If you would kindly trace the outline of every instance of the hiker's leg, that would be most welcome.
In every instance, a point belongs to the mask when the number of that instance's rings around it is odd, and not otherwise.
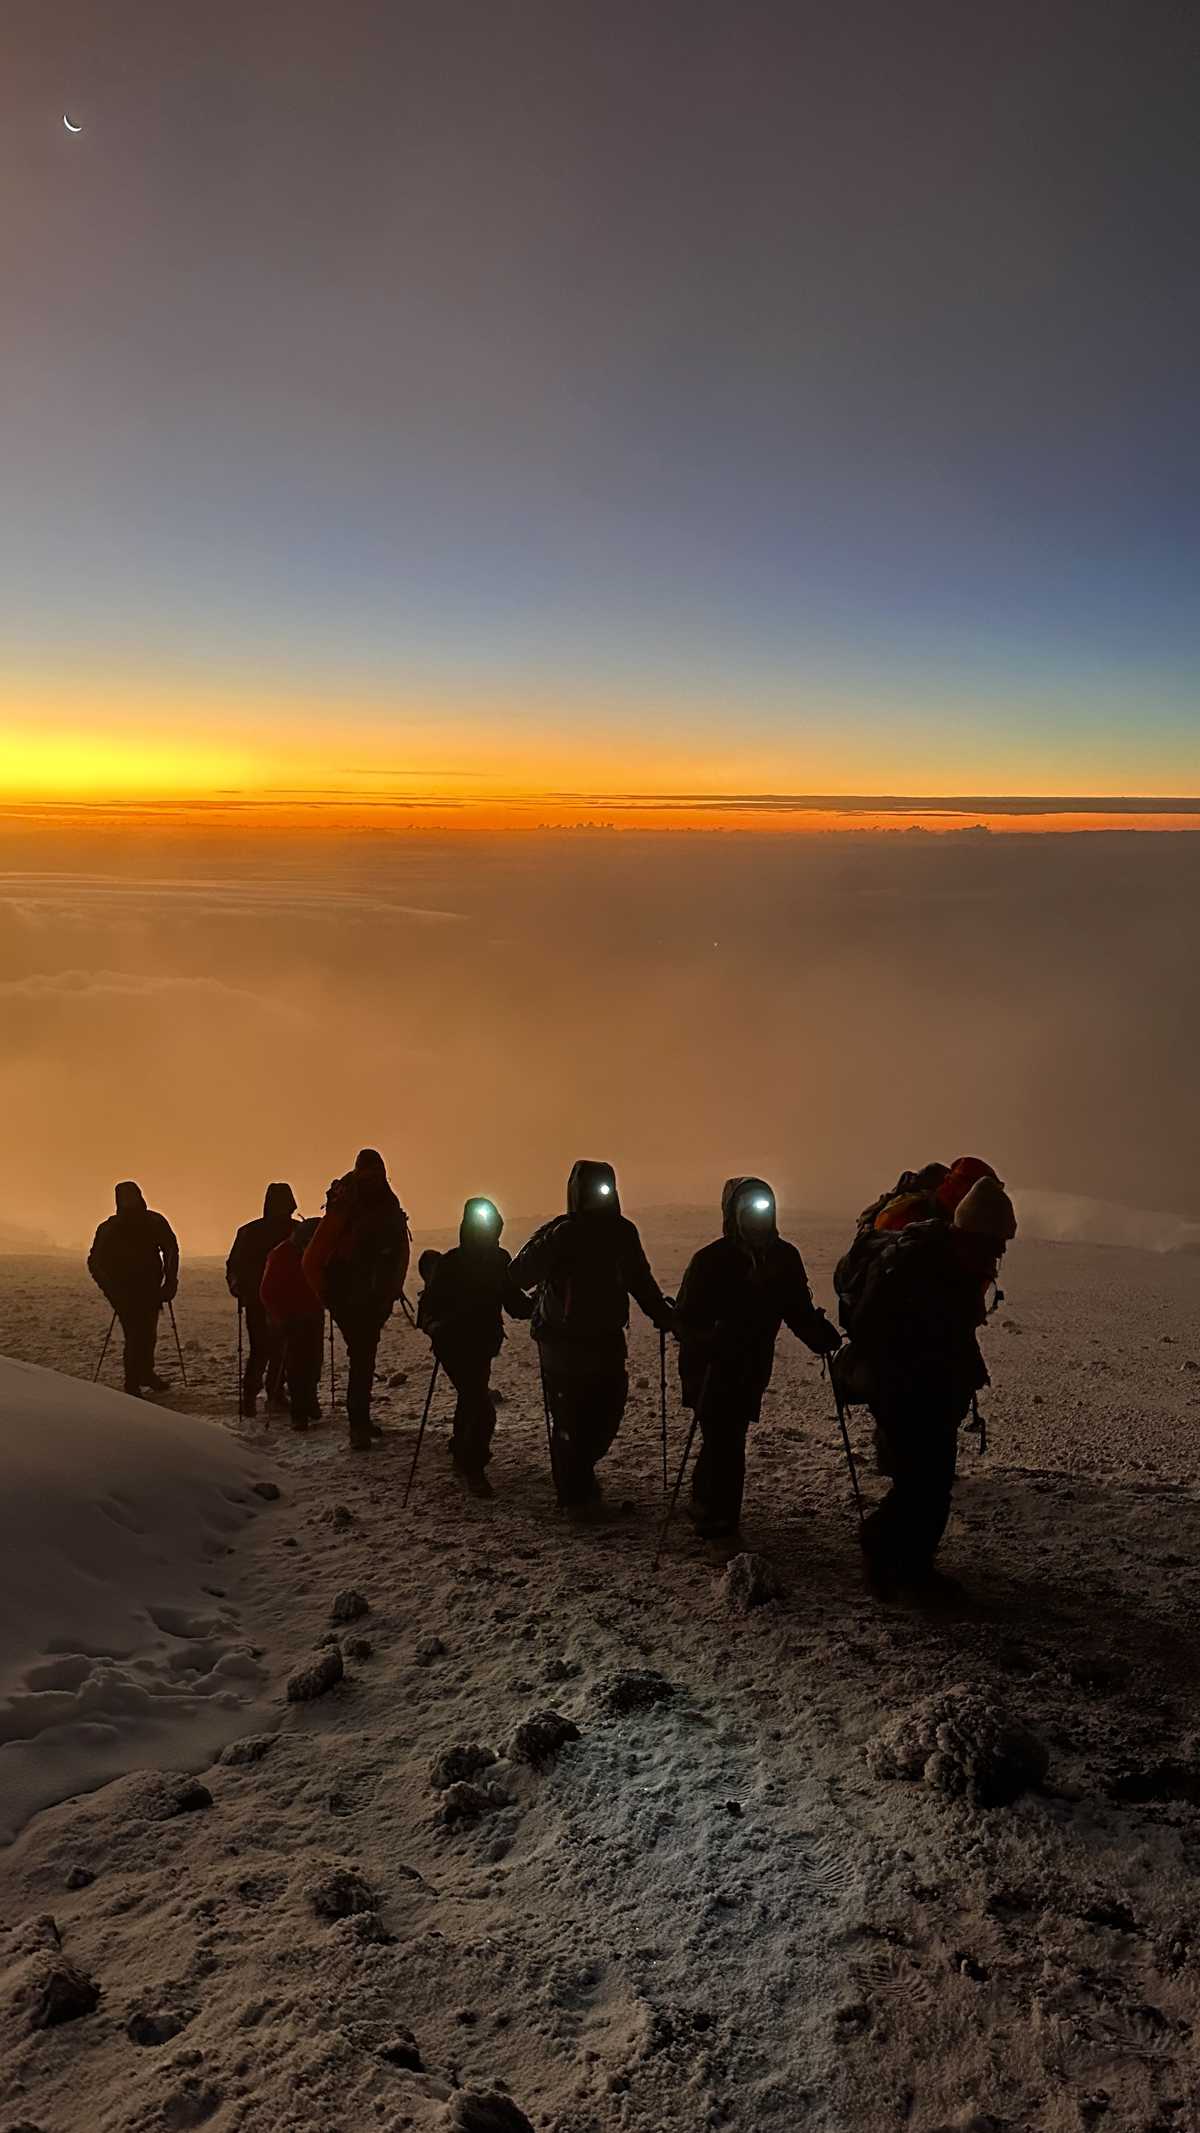
[[[744,1493],[746,1444],[749,1421],[743,1404],[711,1391],[702,1403],[699,1416],[701,1448],[694,1471],[692,1489],[693,1513],[698,1530],[714,1536],[733,1533],[738,1527]]]
[[[578,1477],[584,1500],[594,1499],[601,1493],[595,1475],[595,1467],[609,1451],[619,1431],[628,1396],[628,1377],[622,1368],[595,1375],[587,1380],[578,1410],[574,1442],[578,1463]]]
[[[247,1351],[242,1384],[242,1403],[244,1412],[253,1413],[257,1397],[262,1387],[271,1350],[271,1339],[266,1312],[258,1298],[247,1298],[243,1304],[247,1341]]]
[[[491,1356],[474,1351],[458,1354],[454,1359],[452,1378],[457,1394],[454,1424],[454,1455],[456,1463],[464,1473],[481,1473],[491,1458],[490,1448],[495,1425],[495,1411],[490,1390]]]
[[[155,1356],[159,1302],[149,1302],[138,1302],[125,1306],[119,1313],[124,1345],[124,1381],[126,1390],[134,1394],[151,1383],[155,1375]]]

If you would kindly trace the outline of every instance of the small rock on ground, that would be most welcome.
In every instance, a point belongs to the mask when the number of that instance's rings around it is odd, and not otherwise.
[[[615,1716],[646,1710],[671,1699],[675,1693],[673,1685],[660,1674],[650,1669],[630,1669],[621,1671],[600,1686],[596,1696],[603,1709]]]
[[[219,1760],[222,1765],[235,1767],[256,1764],[276,1745],[277,1735],[268,1733],[244,1736],[230,1743],[222,1750]]]
[[[765,1559],[747,1551],[734,1557],[727,1564],[722,1581],[725,1603],[733,1613],[746,1614],[759,1607],[777,1602],[784,1596],[777,1575]]]
[[[1006,1804],[1045,1777],[1049,1760],[1047,1750],[1024,1726],[1011,1719],[996,1703],[965,1684],[958,1684],[918,1702],[890,1722],[866,1747],[866,1763],[877,1777],[921,1781],[952,1796],[963,1797],[978,1807]]]
[[[100,2000],[100,1987],[92,1977],[59,1954],[38,1959],[32,1964],[20,1993],[20,1999],[27,2008],[30,2030],[39,2031],[82,2018],[94,2012]]]
[[[265,1480],[256,1482],[251,1485],[253,1490],[262,1500],[270,1502],[279,1500],[281,1496],[281,1490],[275,1482]]]
[[[475,1743],[452,1746],[436,1758],[430,1768],[430,1785],[435,1792],[443,1792],[453,1784],[474,1778],[480,1771],[493,1765],[498,1760],[493,1749]]]
[[[543,1710],[533,1714],[518,1727],[509,1749],[510,1760],[527,1763],[535,1768],[542,1768],[552,1762],[565,1745],[580,1738],[580,1729],[575,1723],[555,1710]]]
[[[342,1866],[324,1868],[307,1884],[306,1893],[312,1909],[319,1918],[330,1921],[361,1913],[373,1913],[377,1907],[376,1893],[356,1870]]]
[[[362,1593],[353,1588],[345,1588],[334,1597],[330,1612],[330,1621],[336,1624],[351,1622],[360,1619],[370,1612],[370,1603]]]
[[[475,1820],[509,1804],[508,1798],[498,1786],[481,1787],[466,1781],[458,1781],[447,1787],[441,1796],[437,1818],[448,1827]]]
[[[447,2104],[445,2123],[457,2133],[535,2133],[531,2122],[510,2097],[497,2090],[485,2091],[468,2089],[458,2091]]]
[[[341,1651],[336,1645],[323,1651],[306,1667],[299,1670],[288,1680],[286,1694],[289,1703],[313,1700],[325,1694],[344,1678],[344,1666]]]

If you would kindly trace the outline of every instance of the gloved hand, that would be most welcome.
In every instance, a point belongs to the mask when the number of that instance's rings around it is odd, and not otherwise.
[[[164,1282],[161,1294],[160,1302],[163,1307],[173,1302],[178,1292],[178,1284]]]
[[[818,1323],[814,1325],[812,1338],[810,1344],[815,1354],[826,1357],[836,1354],[843,1344],[844,1337],[839,1329],[821,1312],[817,1312]]]

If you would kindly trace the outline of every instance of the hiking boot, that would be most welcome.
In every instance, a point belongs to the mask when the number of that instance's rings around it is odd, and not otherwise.
[[[370,1432],[352,1431],[349,1438],[349,1446],[351,1451],[357,1453],[370,1452],[372,1448],[372,1438]]]
[[[239,1405],[239,1416],[245,1419],[254,1419],[257,1415],[257,1399],[249,1404],[243,1400]]]
[[[152,1392],[161,1393],[170,1389],[170,1382],[156,1375],[151,1375],[146,1382],[146,1389]]]
[[[495,1490],[485,1472],[481,1469],[464,1471],[462,1476],[468,1495],[481,1500],[489,1500],[494,1498]]]
[[[969,1596],[966,1588],[961,1581],[946,1573],[932,1567],[928,1571],[904,1580],[904,1589],[918,1605],[933,1610],[956,1611],[967,1603]]]
[[[291,1423],[292,1429],[297,1432],[307,1432],[309,1425],[308,1417],[301,1415],[292,1416]]]

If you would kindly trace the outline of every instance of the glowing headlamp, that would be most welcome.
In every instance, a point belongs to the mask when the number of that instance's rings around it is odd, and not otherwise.
[[[612,1191],[611,1185],[606,1182],[601,1182],[598,1187],[599,1196],[605,1197],[610,1196]]]

